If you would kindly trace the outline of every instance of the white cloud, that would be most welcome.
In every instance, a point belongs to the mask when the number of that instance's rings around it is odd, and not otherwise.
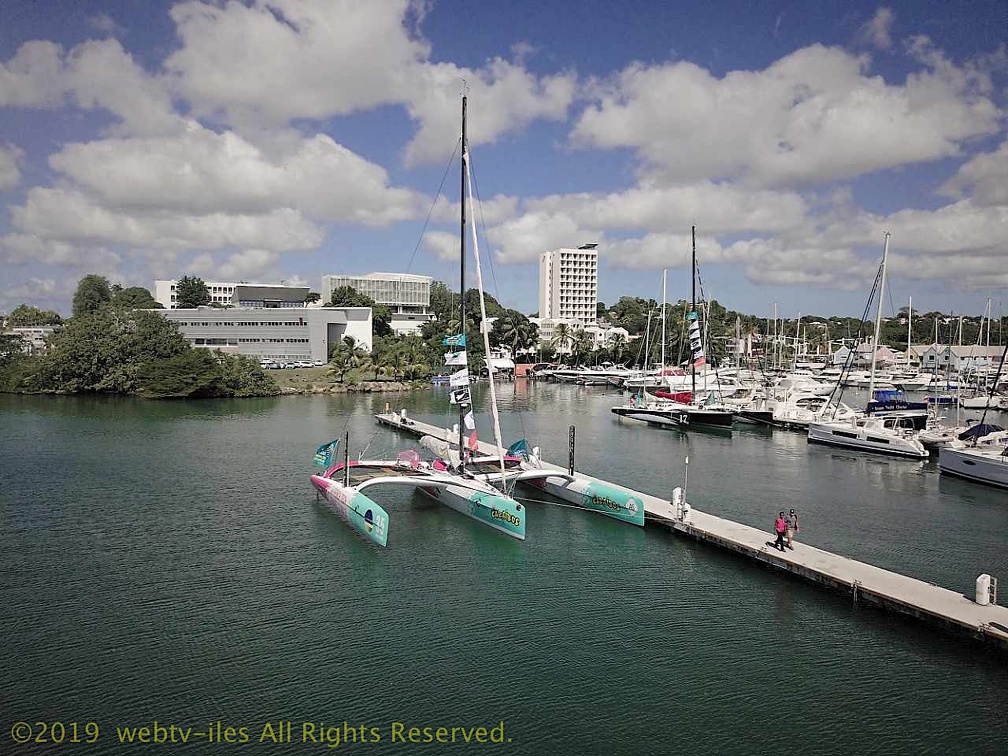
[[[461,120],[459,97],[462,79],[466,81],[469,93],[469,105],[467,115],[467,139],[472,145],[495,142],[504,134],[521,129],[536,119],[563,120],[574,98],[576,78],[573,74],[559,74],[538,79],[521,67],[498,58],[478,70],[464,69],[448,63],[423,67],[416,72],[416,82],[406,102],[407,111],[420,124],[417,133],[406,149],[405,160],[408,165],[446,159],[460,134]]]
[[[18,283],[6,283],[0,287],[0,312],[8,313],[21,304],[27,304],[44,309],[53,309],[59,311],[64,303],[68,302],[76,287],[76,281],[71,283],[68,279],[57,280],[52,278],[31,277]]]
[[[977,155],[962,166],[952,178],[942,186],[942,193],[951,196],[958,196],[967,191],[976,204],[990,206],[999,205],[1008,207],[1008,141],[1004,141],[995,152]]]
[[[503,264],[536,262],[542,252],[562,247],[568,247],[589,241],[598,242],[603,241],[603,230],[597,226],[583,226],[568,214],[562,212],[532,211],[497,225],[488,231],[488,240],[495,253],[495,259]]]
[[[403,22],[410,4],[405,0],[365,3],[348,0],[257,0],[251,4],[187,2],[177,4],[170,10],[183,46],[166,60],[166,69],[174,76],[176,90],[191,102],[198,115],[222,113],[233,122],[249,119],[283,123],[295,118],[326,118],[403,100],[409,91],[407,75],[429,52],[427,44],[408,35]]]
[[[229,255],[224,263],[217,268],[216,275],[224,280],[261,280],[268,271],[273,271],[278,260],[279,256],[273,251],[257,249],[249,249]]]
[[[71,178],[106,206],[132,211],[165,210],[190,214],[261,214],[288,207],[318,220],[352,222],[375,226],[415,217],[424,203],[420,195],[410,190],[390,187],[385,169],[367,161],[322,134],[300,140],[287,151],[272,157],[233,132],[218,134],[191,122],[183,135],[141,139],[108,139],[82,144],[72,144],[50,157],[50,166]]]
[[[895,19],[895,15],[891,8],[882,6],[878,8],[872,18],[861,27],[858,36],[860,41],[870,44],[883,51],[890,51],[893,47],[891,32]]]
[[[12,224],[21,232],[51,240],[69,241],[78,244],[118,245],[147,249],[217,249],[229,247],[248,247],[286,251],[316,248],[322,241],[322,230],[296,210],[281,208],[260,214],[230,214],[215,212],[201,215],[180,213],[169,210],[154,210],[145,214],[129,214],[96,203],[79,191],[62,188],[34,188],[29,192],[24,205],[11,208]]]
[[[0,260],[7,264],[16,265],[35,263],[81,269],[112,270],[119,264],[121,259],[119,255],[105,247],[78,244],[70,242],[42,238],[36,235],[15,233],[0,237]]]
[[[0,192],[5,192],[15,187],[19,184],[21,176],[20,175],[19,164],[24,154],[21,149],[13,145],[4,145],[0,144]]]
[[[173,113],[170,96],[160,81],[148,75],[113,38],[100,41],[89,41],[75,47],[68,53],[52,42],[34,41],[23,44],[9,62],[0,64],[0,106],[43,108],[59,108],[71,97],[79,107],[86,109],[103,108],[122,120],[112,130],[127,134],[160,134],[179,131],[183,121]]]
[[[593,104],[585,110],[572,131],[572,143],[581,147],[636,149],[643,175],[655,181],[681,183],[730,178],[753,184],[780,185],[821,183],[855,177],[882,169],[960,154],[964,140],[997,132],[1003,115],[993,102],[980,92],[978,78],[954,66],[942,64],[909,76],[903,85],[889,85],[880,77],[867,75],[869,60],[838,49],[814,45],[794,52],[761,71],[733,71],[720,78],[693,63],[681,62],[654,66],[632,65],[608,80],[594,84]]]
[[[171,9],[183,46],[164,63],[176,92],[192,103],[196,116],[219,116],[244,134],[264,124],[283,125],[294,119],[320,119],[346,115],[388,104],[403,105],[420,126],[404,155],[408,165],[443,159],[449,154],[460,130],[458,98],[465,79],[473,98],[469,141],[474,144],[492,142],[505,133],[518,130],[537,118],[562,119],[573,100],[575,77],[568,74],[537,78],[518,64],[495,58],[476,71],[449,63],[431,63],[429,44],[406,28],[410,18],[423,15],[423,8],[404,0],[368,4],[346,0],[261,0],[248,6],[236,2],[218,6],[191,0]],[[521,60],[529,50],[518,46],[516,56]]]
[[[638,186],[618,193],[557,195],[526,201],[525,206],[529,211],[568,215],[577,225],[596,226],[612,230],[648,229],[653,231],[672,232],[679,231],[701,221],[707,233],[729,234],[743,231],[766,232],[790,229],[804,222],[807,209],[807,202],[798,193],[748,189],[729,183],[702,182],[686,186]]]

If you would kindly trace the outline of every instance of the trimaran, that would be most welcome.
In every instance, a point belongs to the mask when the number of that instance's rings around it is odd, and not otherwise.
[[[363,491],[382,485],[411,486],[458,512],[522,541],[526,532],[526,508],[509,494],[517,482],[530,483],[570,504],[639,526],[644,524],[644,503],[625,489],[601,481],[579,478],[570,471],[543,464],[522,439],[505,452],[501,436],[492,369],[487,359],[497,455],[479,455],[472,414],[465,332],[466,315],[465,282],[466,197],[472,197],[466,134],[466,96],[462,97],[461,184],[460,334],[444,339],[444,346],[453,349],[446,356],[446,365],[463,366],[451,377],[452,400],[459,408],[457,446],[427,435],[419,443],[438,457],[426,463],[414,449],[401,451],[395,460],[349,460],[348,438],[344,439],[344,462],[330,466],[332,452],[338,445],[336,441],[319,447],[317,457],[324,459],[325,473],[311,476],[311,482],[333,511],[349,525],[375,543],[387,545],[390,515]],[[473,218],[471,226],[482,322],[487,324],[476,229]],[[488,331],[482,327],[485,353],[490,354]],[[473,431],[467,441],[466,429]]]
[[[471,450],[466,445],[464,427],[473,427],[465,342],[466,305],[465,300],[466,203],[468,176],[466,125],[466,97],[462,96],[461,179],[460,334],[444,339],[445,346],[458,350],[448,357],[450,362],[464,366],[452,377],[453,402],[459,405],[458,449],[436,447],[429,438],[422,439],[421,444],[428,448],[435,447],[441,456],[432,462],[425,462],[415,450],[401,451],[395,460],[350,460],[348,450],[344,449],[344,461],[326,469],[324,473],[311,476],[311,482],[333,511],[352,527],[374,542],[384,546],[388,543],[389,514],[363,492],[373,487],[389,485],[411,486],[452,509],[510,536],[523,540],[526,532],[526,508],[515,499],[466,469]],[[500,436],[494,401],[495,431]],[[476,440],[473,434],[469,446],[476,446]],[[501,470],[505,466],[501,454]],[[482,308],[482,286],[480,296]]]

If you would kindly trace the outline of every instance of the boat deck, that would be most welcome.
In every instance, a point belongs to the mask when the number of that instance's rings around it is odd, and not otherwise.
[[[853,601],[874,604],[972,637],[1008,651],[1008,608],[1000,605],[981,605],[960,593],[798,542],[793,550],[781,552],[773,548],[769,532],[692,509],[683,517],[678,514],[670,501],[621,486],[610,481],[602,481],[623,488],[644,501],[646,521],[700,541],[726,549],[774,568],[850,594]],[[384,413],[375,416],[379,423],[416,436],[429,435],[448,441],[449,431],[408,418],[405,423],[399,414]],[[496,454],[495,446],[480,441],[480,454]],[[575,470],[577,477],[590,481],[601,480]],[[565,468],[544,462],[542,467],[566,472]]]

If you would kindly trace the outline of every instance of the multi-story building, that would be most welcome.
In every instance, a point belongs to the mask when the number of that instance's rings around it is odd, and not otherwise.
[[[155,310],[170,321],[177,323],[183,336],[192,346],[245,355],[263,360],[328,362],[329,346],[341,341],[348,336],[353,338],[356,345],[370,351],[372,344],[372,310],[368,307],[327,308],[323,307],[255,307],[223,309],[205,306],[193,309],[173,309]]]
[[[243,282],[205,282],[210,296],[210,304],[222,307],[263,308],[302,308],[309,293],[309,287],[268,284],[251,284]],[[177,309],[177,280],[155,280],[154,299],[166,309]]]
[[[542,253],[540,260],[539,281],[539,318],[555,320],[573,320],[587,325],[595,322],[597,313],[598,253],[595,244],[585,244],[576,249],[562,248]]]
[[[433,320],[434,316],[430,309],[430,295],[433,278],[429,276],[409,274],[377,272],[359,276],[347,275],[327,275],[322,277],[322,303],[330,302],[334,290],[344,286],[353,288],[356,292],[371,298],[378,304],[389,307],[392,313],[391,326],[395,333],[405,333],[417,331],[423,324]]]

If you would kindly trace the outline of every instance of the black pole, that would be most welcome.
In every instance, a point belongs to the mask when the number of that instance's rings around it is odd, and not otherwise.
[[[467,163],[466,120],[467,98],[463,94],[462,104],[461,161],[461,188],[460,197],[461,201],[460,248],[460,331],[465,341],[466,327],[465,286],[466,228],[466,175]],[[459,402],[459,445],[460,469],[464,469],[464,420],[467,406]],[[468,371],[468,358],[464,367]],[[462,348],[467,351],[467,345]],[[471,388],[469,394],[471,402]]]
[[[695,232],[695,224],[692,228],[692,273],[693,277],[692,284],[692,315],[698,320],[698,314],[696,310],[696,255]],[[691,403],[695,403],[696,383],[696,360],[695,355],[691,355],[691,362],[692,366],[691,370],[692,396]]]
[[[572,424],[569,428],[569,459],[568,470],[570,475],[573,476],[575,467],[575,426]]]
[[[349,432],[347,431],[345,435],[344,444],[344,485],[349,488],[350,482],[349,453]]]

